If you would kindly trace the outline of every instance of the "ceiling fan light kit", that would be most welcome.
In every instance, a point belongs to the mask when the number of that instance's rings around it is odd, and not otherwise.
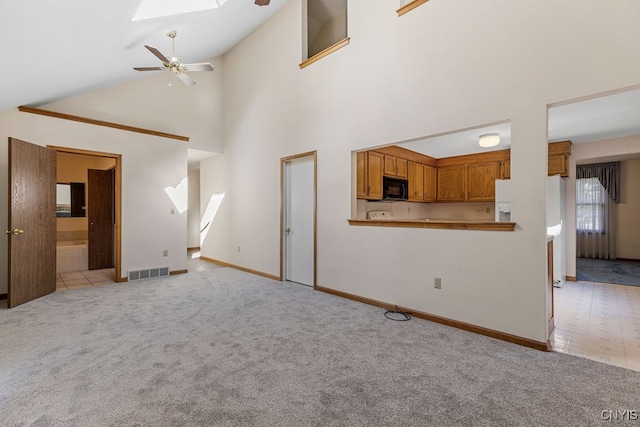
[[[209,63],[202,63],[184,64],[175,54],[175,39],[177,35],[177,30],[173,30],[166,34],[172,41],[172,57],[169,59],[156,48],[149,45],[145,45],[146,48],[159,59],[162,61],[162,67],[134,67],[134,70],[139,71],[158,71],[167,70],[173,73],[184,83],[189,86],[195,85],[196,83],[193,79],[184,73],[188,71],[214,71],[213,65]]]
[[[255,0],[255,4],[259,6],[262,6],[269,5],[270,1],[271,0]]]

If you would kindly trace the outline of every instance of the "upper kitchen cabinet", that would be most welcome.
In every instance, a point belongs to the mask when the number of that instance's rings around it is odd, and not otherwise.
[[[564,177],[569,177],[569,159],[571,152],[571,141],[563,141],[561,142],[552,143],[548,145],[548,176],[557,175]]]
[[[357,198],[372,200],[381,200],[383,196],[382,184],[384,155],[374,151],[368,151],[366,152],[359,152],[356,154],[357,158]]]
[[[467,182],[467,196],[466,200],[471,201],[495,201],[495,180],[500,178],[500,162],[494,162],[468,165],[467,170],[468,177]]]
[[[563,177],[569,177],[569,162],[571,151],[571,141],[562,141],[548,144],[548,176],[559,175]],[[510,179],[510,159],[502,161],[501,168],[501,179]]]
[[[466,191],[466,165],[454,165],[456,166],[437,167],[437,201],[465,201]]]
[[[409,193],[408,200],[411,201],[421,202],[424,201],[424,167],[421,163],[417,163],[412,161],[408,161],[407,168],[409,178],[408,181],[408,185]]]
[[[384,154],[384,175],[389,176],[407,179],[407,160],[399,158],[395,156]]]
[[[435,167],[424,165],[424,195],[423,197],[425,202],[435,202],[437,198],[437,170]]]

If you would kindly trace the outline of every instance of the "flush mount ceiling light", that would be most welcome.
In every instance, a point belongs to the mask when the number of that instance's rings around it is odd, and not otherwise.
[[[500,142],[500,135],[497,133],[490,133],[488,134],[484,134],[479,137],[479,141],[478,142],[480,146],[481,147],[486,148],[493,147],[499,144]]]

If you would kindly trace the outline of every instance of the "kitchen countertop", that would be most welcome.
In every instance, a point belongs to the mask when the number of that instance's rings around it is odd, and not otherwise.
[[[354,219],[348,219],[349,225],[356,226],[396,227],[413,228],[426,228],[449,229],[484,230],[497,231],[514,231],[516,222],[501,222],[477,220],[447,220],[425,219],[412,219],[376,220]]]

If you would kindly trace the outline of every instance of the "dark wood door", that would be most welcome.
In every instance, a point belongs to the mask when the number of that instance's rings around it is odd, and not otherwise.
[[[56,291],[56,153],[52,150],[9,137],[9,195],[8,208],[9,227],[5,232],[9,240],[8,297],[8,307],[14,307]]]
[[[92,270],[114,267],[114,169],[106,170],[102,170],[88,169],[88,212],[89,232],[88,247],[89,269]]]

